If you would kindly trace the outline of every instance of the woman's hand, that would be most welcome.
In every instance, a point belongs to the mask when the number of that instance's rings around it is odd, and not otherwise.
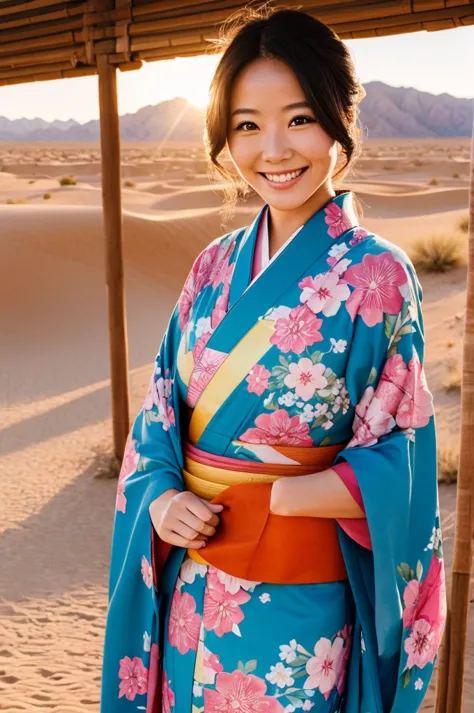
[[[215,533],[219,520],[217,513],[222,511],[224,505],[212,504],[188,491],[181,492],[172,488],[164,493],[150,504],[149,511],[153,525],[160,539],[170,544],[189,549],[199,549],[206,544],[208,537],[212,537]]]

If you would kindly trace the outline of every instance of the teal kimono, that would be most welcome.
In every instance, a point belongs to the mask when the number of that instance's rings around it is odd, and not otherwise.
[[[258,230],[268,206],[263,207],[251,225],[217,238],[197,257],[172,314],[155,361],[148,394],[130,432],[118,484],[112,544],[100,712],[231,713],[312,711],[359,713],[415,713],[421,705],[430,680],[446,617],[444,574],[438,504],[436,440],[433,406],[423,369],[424,346],[421,288],[408,256],[399,247],[359,227],[349,191],[336,195],[301,227],[253,280],[252,267]],[[185,550],[159,542],[149,515],[149,504],[171,487],[183,491],[183,442],[189,442],[218,462],[286,463],[285,448],[346,444],[334,461],[335,469],[344,462],[354,478],[366,515],[364,537],[350,521],[338,521],[339,541],[349,579],[319,584],[272,584],[238,579],[221,570],[190,560]]]

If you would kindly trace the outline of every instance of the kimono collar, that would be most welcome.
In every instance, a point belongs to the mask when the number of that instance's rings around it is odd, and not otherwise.
[[[345,232],[358,226],[358,221],[354,207],[353,193],[349,191],[338,194],[332,198],[309,218],[307,222],[291,235],[288,239],[272,258],[272,263],[274,258],[284,252],[299,232],[303,229],[305,233],[309,230],[311,234],[317,236],[314,240],[315,247],[320,254]],[[265,204],[245,233],[237,254],[235,267],[230,289],[229,306],[232,306],[239,297],[247,288],[252,280],[252,269],[257,237],[261,220],[268,220],[268,213],[269,205]],[[311,256],[307,255],[309,262]]]

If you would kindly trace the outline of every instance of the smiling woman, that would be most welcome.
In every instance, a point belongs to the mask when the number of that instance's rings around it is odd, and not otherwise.
[[[358,152],[357,104],[363,94],[345,46],[327,26],[299,11],[268,10],[242,22],[231,36],[213,79],[206,121],[207,148],[212,163],[227,176],[218,157],[227,148],[239,182],[258,193],[266,203],[250,225],[216,238],[194,261],[158,351],[148,393],[131,429],[119,479],[113,539],[102,693],[102,713],[125,713],[139,708],[150,713],[290,713],[298,709],[320,713],[416,713],[430,680],[445,621],[444,571],[437,495],[435,427],[432,400],[423,369],[424,343],[420,285],[410,259],[400,248],[360,227],[352,193],[334,187]]]

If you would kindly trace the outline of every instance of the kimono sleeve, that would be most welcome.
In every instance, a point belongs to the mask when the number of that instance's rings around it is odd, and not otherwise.
[[[391,309],[383,312],[375,299],[370,304],[358,295],[357,311],[353,311],[354,331],[346,377],[351,401],[356,404],[352,439],[334,462],[347,463],[354,473],[362,498],[373,551],[367,550],[341,530],[340,539],[356,606],[356,619],[359,625],[359,641],[355,640],[347,690],[346,713],[358,712],[366,705],[392,713],[413,713],[418,710],[429,683],[443,631],[446,613],[444,575],[438,503],[436,434],[432,396],[428,388],[424,371],[424,333],[421,307],[422,289],[406,254],[388,257],[395,284],[387,286],[382,298]],[[370,256],[374,263],[379,256]]]
[[[157,578],[154,569],[153,545],[155,533],[149,512],[150,503],[170,488],[184,489],[181,473],[182,459],[179,435],[179,400],[176,382],[176,355],[180,337],[178,302],[172,314],[155,359],[149,387],[144,402],[131,427],[118,480],[111,549],[108,608],[106,622],[102,678],[101,713],[118,713],[129,710],[130,700],[150,711],[156,688],[159,635],[159,594],[156,587]]]

